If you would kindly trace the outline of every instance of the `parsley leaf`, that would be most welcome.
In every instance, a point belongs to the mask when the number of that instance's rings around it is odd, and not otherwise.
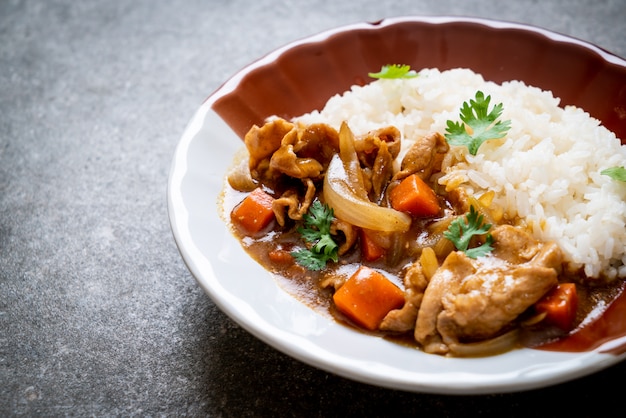
[[[310,250],[306,249],[301,249],[291,253],[297,263],[311,270],[317,271],[322,269],[326,266],[327,260],[315,253]]]
[[[383,79],[394,79],[409,78],[413,78],[418,76],[418,72],[411,70],[409,65],[393,64],[382,66],[380,71],[376,73],[368,73],[368,77]]]
[[[306,242],[313,245],[308,248],[303,248],[290,253],[299,264],[311,270],[320,270],[324,268],[329,260],[338,262],[338,245],[333,239],[330,232],[331,225],[334,218],[334,212],[332,208],[316,200],[311,206],[308,213],[303,216],[304,223],[304,227],[299,227],[297,230]]]
[[[501,115],[503,108],[502,103],[495,105],[490,112],[489,107],[491,96],[485,97],[483,92],[477,91],[474,100],[470,99],[469,103],[464,101],[460,111],[460,118],[463,123],[459,122],[447,121],[447,126],[445,137],[451,145],[466,146],[471,155],[476,155],[479,148],[486,140],[503,138],[510,127],[511,121],[496,121]]]
[[[491,227],[491,224],[483,224],[483,216],[476,211],[473,206],[470,206],[470,212],[463,217],[460,217],[451,222],[447,231],[442,234],[453,243],[458,250],[465,252],[467,256],[474,259],[480,256],[484,256],[493,250],[492,244],[493,240],[492,236],[487,233]],[[468,248],[471,240],[474,236],[478,236],[487,234],[485,241],[481,246],[469,249]]]
[[[606,175],[612,178],[612,179],[617,180],[622,182],[626,182],[626,168],[624,167],[612,167],[601,171],[601,174]]]

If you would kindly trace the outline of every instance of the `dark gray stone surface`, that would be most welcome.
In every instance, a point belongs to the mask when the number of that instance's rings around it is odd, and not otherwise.
[[[487,17],[532,24],[589,41],[621,56],[626,56],[626,3],[622,0],[481,1],[475,0],[320,1],[316,2],[255,0],[211,1],[134,1],[4,0],[0,2],[0,416],[382,416],[396,410],[394,415],[429,416],[493,415],[516,416],[577,411],[576,417],[623,407],[621,388],[626,364],[621,364],[582,379],[540,390],[512,394],[479,396],[443,396],[408,393],[378,388],[337,377],[298,362],[257,340],[221,313],[199,287],[182,262],[170,231],[166,208],[166,183],[173,151],[189,118],[204,98],[243,65],[290,41],[344,24],[409,14]]]

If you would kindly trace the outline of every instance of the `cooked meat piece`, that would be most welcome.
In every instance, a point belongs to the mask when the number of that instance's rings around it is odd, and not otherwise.
[[[556,244],[538,242],[525,232],[510,226],[498,226],[493,232],[495,248],[492,255],[474,260],[469,258],[462,252],[452,252],[432,278],[425,292],[416,323],[415,337],[427,352],[446,354],[455,343],[489,338],[496,335],[528,308],[536,302],[556,284],[562,256]],[[512,248],[522,243],[522,255],[514,256]]]
[[[337,131],[329,125],[320,123],[304,126],[298,125],[298,139],[294,146],[294,151],[300,158],[312,158],[316,160],[326,168],[331,160],[333,155],[339,151],[339,135]]]
[[[355,149],[360,162],[364,170],[363,171],[366,176],[365,185],[371,201],[379,203],[383,195],[386,186],[393,175],[393,162],[397,156],[400,150],[401,140],[401,134],[399,130],[392,126],[390,126],[369,132],[365,135],[355,138]]]
[[[541,250],[536,254],[532,260],[532,263],[537,266],[542,266],[554,269],[559,275],[561,274],[563,269],[564,257],[562,252],[560,248],[556,243],[551,241],[543,244]]]
[[[443,310],[443,299],[446,294],[456,294],[461,283],[464,278],[476,272],[469,258],[462,253],[458,252],[452,252],[444,261],[443,265],[439,268],[428,284],[421,303],[416,321],[414,334],[415,338],[422,346],[425,352],[437,354],[446,354],[449,350],[446,344],[444,344],[438,329],[438,318]]]
[[[470,211],[471,202],[467,191],[462,187],[458,187],[449,191],[447,195],[456,213],[466,213]]]
[[[409,148],[402,161],[400,171],[394,176],[394,180],[400,180],[412,174],[417,173],[422,180],[428,180],[432,173],[441,169],[441,164],[444,154],[448,152],[449,146],[444,136],[436,132],[420,138]]]
[[[255,125],[249,130],[245,136],[244,141],[249,154],[249,165],[253,178],[260,178],[255,173],[259,165],[264,160],[269,158],[280,146],[284,136],[295,127],[293,124],[283,119],[277,119],[263,125],[261,128]]]
[[[357,239],[357,233],[355,227],[351,224],[341,220],[334,218],[331,224],[331,234],[335,235],[339,230],[344,234],[345,240],[343,244],[341,244],[338,250],[338,254],[341,255],[345,254],[355,243]]]
[[[334,270],[329,273],[325,274],[323,279],[320,282],[319,286],[324,289],[331,287],[336,291],[348,280],[349,276],[337,274]]]
[[[442,300],[443,312],[439,315],[437,327],[445,343],[449,345],[465,339],[473,340],[493,337],[501,330],[537,301],[557,283],[557,274],[554,269],[530,264],[511,267],[505,263],[493,265],[489,263],[479,266],[476,272],[463,280],[457,294],[446,294]]]
[[[405,292],[405,303],[402,308],[393,310],[388,313],[383,320],[380,326],[380,330],[404,332],[414,329],[418,313],[428,282],[422,270],[421,262],[416,261],[409,268],[406,273],[404,278]]]
[[[279,198],[274,200],[272,204],[272,209],[278,223],[281,227],[285,225],[286,219],[286,214],[292,216],[301,218],[305,212],[300,212],[300,204],[297,192],[291,189],[284,192]]]
[[[290,189],[284,192],[281,197],[273,201],[272,208],[277,221],[280,226],[284,226],[286,221],[285,216],[285,210],[287,210],[287,216],[293,220],[301,220],[304,214],[307,212],[315,197],[315,186],[312,180],[308,179],[303,180],[307,188],[304,198],[301,201],[297,191]]]
[[[362,165],[370,168],[374,166],[377,153],[383,142],[394,160],[398,156],[401,146],[401,133],[396,127],[392,126],[386,127],[371,131],[364,135],[356,137],[354,145],[359,159]]]
[[[333,155],[338,149],[338,133],[328,125],[318,124],[305,127],[299,126],[285,135],[278,150],[272,156],[270,162],[270,169],[276,172],[282,173],[295,178],[310,178],[315,179],[319,178],[328,165]]]
[[[295,178],[319,178],[327,166],[333,154],[337,152],[339,143],[337,131],[325,124],[295,125],[283,119],[278,118],[268,122],[261,127],[255,125],[249,130],[244,139],[249,155],[249,167],[252,178],[266,182],[276,180],[282,174]]]
[[[500,225],[491,232],[494,242],[494,246],[493,255],[509,262],[517,264],[528,262],[535,257],[541,248],[538,243],[530,234],[519,228],[509,225]],[[560,266],[553,263],[545,266],[554,268],[560,270]]]
[[[379,203],[384,193],[386,187],[393,174],[393,161],[394,159],[388,149],[386,143],[382,142],[380,147],[372,169],[370,179],[371,185],[370,200]]]
[[[324,168],[321,163],[313,158],[303,157],[299,157],[295,151],[295,146],[298,146],[298,130],[293,130],[286,134],[282,141],[279,149],[275,151],[270,160],[270,169],[276,172],[283,173],[291,177],[302,179],[303,178],[318,178]]]

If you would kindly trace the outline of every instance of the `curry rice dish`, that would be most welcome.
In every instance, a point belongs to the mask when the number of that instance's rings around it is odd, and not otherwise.
[[[590,321],[619,294],[626,274],[626,184],[621,177],[626,166],[626,146],[611,132],[578,107],[559,107],[559,99],[547,92],[515,80],[498,85],[467,69],[423,69],[418,74],[410,71],[395,78],[378,78],[385,72],[370,75],[380,79],[330,98],[324,108],[290,120],[270,118],[264,126],[252,126],[245,139],[246,149],[233,164],[224,193],[223,214],[246,250],[300,300],[358,329],[418,347],[428,353],[456,356],[490,355],[521,346],[537,346],[567,336]]]

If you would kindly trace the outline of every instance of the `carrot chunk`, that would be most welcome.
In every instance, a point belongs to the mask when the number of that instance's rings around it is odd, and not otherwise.
[[[362,259],[366,261],[374,261],[382,257],[386,250],[373,240],[369,234],[374,233],[363,229],[361,229],[359,234]]]
[[[295,262],[294,258],[291,254],[291,252],[283,249],[275,249],[268,252],[268,257],[272,263],[277,264],[291,264]]]
[[[576,287],[574,283],[561,283],[556,286],[534,305],[537,312],[546,314],[545,321],[567,331],[572,329],[575,321],[578,302]]]
[[[357,324],[369,330],[376,330],[389,311],[402,307],[405,301],[403,291],[377,271],[365,266],[361,266],[334,294],[333,300],[338,310]]]
[[[273,197],[258,187],[242,200],[231,212],[231,220],[239,226],[249,233],[257,233],[269,225],[274,219],[274,213],[272,207]]]
[[[416,217],[424,217],[437,215],[440,211],[440,205],[437,197],[433,189],[429,186],[416,174],[412,174],[403,179],[397,186],[392,189],[389,196],[392,208],[402,212],[407,212]]]

